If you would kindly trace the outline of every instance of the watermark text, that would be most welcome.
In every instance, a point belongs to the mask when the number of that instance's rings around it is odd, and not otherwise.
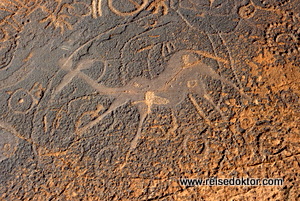
[[[195,179],[181,178],[179,181],[180,185],[185,186],[279,186],[283,185],[284,181],[282,178],[232,178],[223,178],[211,177],[213,178],[199,179]]]

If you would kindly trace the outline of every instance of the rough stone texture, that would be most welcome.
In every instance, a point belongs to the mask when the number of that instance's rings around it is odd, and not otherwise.
[[[19,200],[220,200],[299,200],[300,146],[300,83],[300,0],[101,0],[0,0],[0,200],[14,201]],[[187,187],[179,185],[178,178],[205,178],[210,177],[228,178],[233,177],[272,178],[284,178],[284,186],[255,186],[233,187],[215,186]]]

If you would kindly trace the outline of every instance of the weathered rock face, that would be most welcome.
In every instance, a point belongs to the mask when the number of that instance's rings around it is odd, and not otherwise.
[[[300,59],[300,0],[265,1],[255,0],[119,0],[2,0],[0,4],[0,194],[1,200],[249,200],[298,200],[300,184],[299,176],[300,130]],[[184,186],[179,183],[180,178],[284,178],[284,184],[277,186]]]

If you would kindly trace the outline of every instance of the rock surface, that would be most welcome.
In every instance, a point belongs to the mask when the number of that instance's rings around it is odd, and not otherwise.
[[[0,200],[165,200],[300,200],[300,169],[300,5],[300,0],[91,0],[1,0],[0,8]],[[180,178],[284,178],[284,184],[277,186],[184,186],[179,183]]]

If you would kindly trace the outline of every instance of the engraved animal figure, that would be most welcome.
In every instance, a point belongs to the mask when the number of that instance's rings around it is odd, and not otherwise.
[[[207,91],[205,85],[202,80],[203,76],[208,76],[214,79],[219,80],[224,84],[228,85],[240,92],[241,90],[234,84],[230,81],[224,78],[217,73],[210,67],[202,62],[198,55],[203,53],[202,51],[192,50],[181,50],[174,54],[169,61],[165,70],[157,77],[151,80],[143,77],[138,77],[131,80],[126,86],[115,88],[104,86],[82,72],[86,68],[93,64],[94,60],[84,60],[78,63],[75,69],[69,71],[65,78],[72,79],[76,76],[82,79],[90,86],[101,94],[113,96],[115,99],[108,109],[101,115],[82,127],[77,127],[76,132],[79,137],[82,134],[87,130],[98,124],[101,120],[117,108],[130,102],[133,105],[137,106],[140,114],[140,118],[138,128],[135,136],[131,143],[127,156],[127,159],[130,154],[137,146],[138,139],[140,138],[143,124],[146,118],[151,112],[152,107],[155,105],[162,105],[166,107],[173,107],[180,103],[185,98],[188,96],[197,109],[199,114],[205,119],[205,117],[193,95],[196,94],[204,98],[224,117],[218,105],[214,103]],[[59,93],[66,85],[61,85],[56,93]],[[228,63],[228,61],[221,58],[216,58],[219,60]]]
[[[152,108],[156,105],[161,105],[172,109],[184,99],[188,97],[200,116],[209,124],[210,122],[194,96],[195,94],[209,102],[224,119],[225,117],[220,109],[221,98],[217,104],[211,97],[203,80],[204,77],[210,77],[215,80],[219,80],[224,85],[229,86],[244,96],[248,98],[241,90],[239,86],[228,80],[219,74],[210,66],[200,59],[207,58],[213,60],[216,65],[228,66],[232,66],[231,55],[225,59],[217,55],[212,39],[211,41],[213,52],[211,53],[204,51],[192,49],[194,47],[188,44],[180,44],[180,47],[176,47],[177,44],[172,44],[172,34],[165,34],[167,36],[157,37],[156,33],[161,33],[152,30],[159,29],[172,33],[173,30],[168,28],[176,27],[177,23],[165,22],[159,22],[153,27],[143,28],[136,26],[149,17],[145,16],[140,19],[117,25],[102,32],[76,48],[61,64],[61,68],[60,73],[66,73],[63,77],[51,84],[52,88],[48,92],[45,97],[49,98],[52,103],[57,104],[56,98],[61,96],[64,88],[69,85],[75,77],[80,79],[97,92],[106,96],[110,96],[114,98],[113,102],[108,106],[106,110],[100,104],[94,112],[89,111],[82,116],[90,116],[91,121],[84,124],[81,123],[83,119],[77,119],[79,120],[75,127],[75,131],[77,140],[88,132],[85,132],[99,124],[107,116],[120,107],[130,103],[139,110],[139,121],[137,130],[128,150],[126,160],[136,148],[141,135],[144,122],[148,115],[152,113]],[[166,57],[162,62],[167,63],[167,66],[160,73],[147,76],[135,75],[129,79],[125,80],[124,85],[117,87],[109,86],[100,82],[102,75],[109,69],[105,64],[102,74],[93,78],[84,72],[97,62],[116,61],[111,67],[123,69],[125,63],[130,67],[130,61],[136,61],[130,57],[138,52],[146,52],[162,46],[162,51],[158,54],[159,58]],[[138,39],[142,39],[150,36],[155,39],[151,42],[147,39],[145,44],[142,40],[142,46],[139,45]],[[101,45],[107,42],[108,45],[112,45],[108,52],[101,49]],[[129,52],[131,45],[137,43],[136,48],[132,48],[133,52]],[[132,36],[132,29],[137,30]],[[113,42],[120,40],[124,43]],[[143,69],[146,66],[140,65]],[[93,52],[98,52],[91,56]],[[68,96],[64,99],[68,101]],[[171,42],[163,44],[167,41]],[[149,59],[146,55],[145,59]],[[117,66],[121,63],[121,67]],[[42,110],[41,113],[46,114]]]

